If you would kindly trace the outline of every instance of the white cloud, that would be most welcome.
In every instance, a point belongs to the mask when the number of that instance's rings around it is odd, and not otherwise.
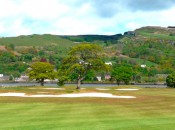
[[[15,15],[19,13],[19,9],[15,2],[14,2],[11,0],[0,0],[0,19],[3,18],[10,17]]]
[[[73,15],[75,15],[83,17],[85,16],[89,16],[90,13],[92,17],[94,13],[95,13],[93,8],[91,4],[90,3],[86,3],[81,6],[82,7],[77,8],[75,13],[77,13]]]
[[[172,8],[168,10],[163,11],[159,16],[158,21],[159,19],[160,23],[162,23],[166,26],[174,26],[175,24],[175,16],[174,18],[175,7],[173,8]]]
[[[140,26],[138,23],[130,22],[129,21],[126,25],[126,28],[128,28],[128,30],[133,31],[137,28],[141,27]]]
[[[12,36],[37,33],[42,34],[46,33],[59,34],[65,35],[68,34],[72,35],[83,34],[111,34],[122,33],[129,30],[134,30],[137,28],[144,26],[156,25],[159,26],[172,26],[175,22],[175,18],[173,13],[175,12],[175,7],[169,8],[162,10],[153,10],[149,11],[139,10],[132,11],[126,7],[129,5],[122,5],[125,4],[121,0],[117,3],[112,0],[109,0],[107,5],[107,1],[103,0],[99,0],[100,3],[104,3],[102,7],[98,2],[90,0],[0,0],[0,36]],[[110,11],[107,9],[111,7]],[[105,9],[101,8],[105,6]]]
[[[59,3],[59,1],[57,0],[21,0],[18,1],[14,0],[0,0],[0,18],[11,17],[15,17],[13,16],[20,17],[24,17],[22,16],[29,17],[35,19],[45,19],[47,20],[57,18],[62,15],[66,13],[68,13],[70,7],[66,5]]]
[[[23,34],[24,35],[31,34],[31,30],[27,28],[24,27],[23,22],[21,19],[17,19],[13,22],[13,26],[9,28],[9,31],[12,31],[15,35],[19,35]]]
[[[2,22],[0,22],[0,34],[4,32],[5,30],[4,23]]]
[[[59,17],[64,14],[69,12],[69,6],[58,3],[58,1],[56,0],[51,0],[53,1],[47,0],[25,0],[21,3],[22,9],[21,7],[21,12],[23,12],[23,14],[29,16],[31,18],[36,19],[49,20],[53,20]]]

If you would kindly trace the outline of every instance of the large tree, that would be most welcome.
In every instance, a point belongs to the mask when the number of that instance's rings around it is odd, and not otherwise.
[[[44,86],[44,80],[47,79],[54,79],[55,75],[54,68],[50,63],[44,62],[37,62],[33,63],[30,67],[31,67],[29,70],[28,75],[29,73],[29,78],[32,79],[34,79],[40,83],[41,83],[41,86]]]
[[[82,80],[84,80],[88,73],[88,72],[92,71],[107,70],[108,68],[102,60],[103,53],[103,49],[99,46],[94,44],[79,44],[71,49],[67,58],[63,59],[61,66],[58,71],[59,82],[63,83],[62,82],[63,80],[74,79],[77,81],[77,89],[80,89],[80,87]]]
[[[175,88],[175,72],[171,73],[171,74],[167,76],[166,81],[168,87],[171,87]]]
[[[133,71],[131,67],[125,66],[117,66],[119,67],[115,67],[112,72],[112,77],[116,80],[118,85],[119,85],[121,81],[125,83],[125,84],[129,84],[130,79],[131,80],[133,73]]]

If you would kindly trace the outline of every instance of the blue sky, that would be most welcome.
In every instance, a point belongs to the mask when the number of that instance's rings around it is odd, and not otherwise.
[[[112,0],[0,0],[0,37],[36,34],[46,34],[67,35],[90,34],[100,34],[111,35],[120,33],[124,33],[125,31],[134,30],[143,26],[161,26],[165,27],[170,26],[175,26],[175,0]]]

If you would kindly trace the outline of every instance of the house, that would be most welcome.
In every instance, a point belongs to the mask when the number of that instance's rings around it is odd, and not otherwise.
[[[96,76],[96,77],[98,81],[102,81],[101,76]]]
[[[112,65],[112,62],[105,62],[106,65]]]
[[[104,80],[110,80],[111,79],[111,75],[109,74],[105,74],[104,77]],[[98,81],[102,81],[102,77],[104,76],[97,75],[99,76],[96,76],[96,77]]]
[[[19,81],[24,82],[29,81],[29,76],[25,75],[21,75],[21,77],[20,78],[16,78],[15,81],[18,81],[21,82]]]
[[[106,74],[105,76],[105,80],[110,80],[111,79],[111,75],[110,74]]]
[[[7,76],[1,75],[0,77],[0,81],[8,81],[10,77],[11,76]]]
[[[78,64],[85,65],[89,65],[87,64],[91,65],[91,63],[85,62],[82,60],[78,62],[80,63]]]
[[[146,66],[147,65],[143,64],[142,63],[141,68],[146,68]]]

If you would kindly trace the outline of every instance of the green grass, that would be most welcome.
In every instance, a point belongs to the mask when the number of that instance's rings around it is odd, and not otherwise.
[[[175,106],[175,89],[163,88],[139,88],[139,91],[119,91],[113,90],[117,88],[112,86],[110,90],[102,91],[96,90],[93,88],[89,88],[85,90],[76,91],[71,87],[66,87],[66,90],[60,92],[60,90],[41,90],[41,86],[33,90],[27,88],[20,87],[16,88],[1,88],[0,93],[5,92],[20,92],[33,93],[41,91],[48,91],[51,93],[66,93],[69,89],[73,91],[73,93],[86,92],[93,92],[95,91],[108,93],[112,93],[116,95],[127,95],[136,96],[136,99],[119,99],[97,98],[32,98],[10,97],[0,97],[0,123],[1,121],[0,129],[5,130],[71,130],[113,130],[173,130],[175,121],[175,112],[174,114]]]
[[[145,64],[149,67],[154,66],[158,65],[157,64],[147,60],[136,58],[129,58],[135,60],[137,63],[138,64],[140,65]]]
[[[175,40],[175,36],[170,36],[166,34],[158,34],[150,33],[142,31],[139,31],[139,34],[143,36],[151,38],[155,38],[167,40]]]
[[[75,44],[72,41],[64,39],[56,35],[45,34],[43,35],[34,35],[22,36],[14,37],[0,38],[0,45],[13,44],[16,46],[39,46],[51,44],[57,44],[61,46],[65,46],[70,44],[73,45]]]

